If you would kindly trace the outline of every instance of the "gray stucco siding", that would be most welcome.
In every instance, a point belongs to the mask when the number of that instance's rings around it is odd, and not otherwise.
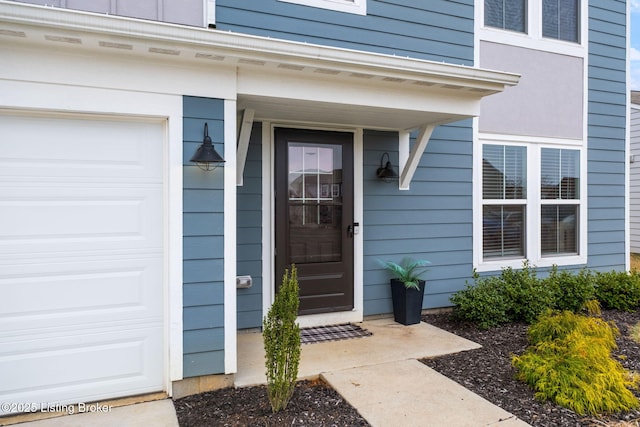
[[[204,122],[208,123],[209,133],[218,152],[224,157],[223,141],[224,129],[224,100],[184,96],[183,101],[183,281],[183,377],[224,373],[224,213],[223,176],[221,167],[212,172],[203,171],[188,160],[202,143],[204,133]]]
[[[202,27],[204,23],[204,2],[200,0],[161,0],[107,1],[85,0],[74,1],[68,0],[14,0],[19,2],[46,6],[72,9],[76,10],[143,19],[179,24]]]
[[[417,0],[401,1],[389,1],[367,0],[367,16],[334,11],[273,0],[251,0],[240,2],[229,0],[217,0],[217,29],[297,41],[353,49],[469,65],[473,65],[473,0],[456,2],[440,0],[426,2]]]
[[[480,66],[484,68],[503,70],[517,73],[523,75],[518,85],[503,92],[483,99],[479,121],[479,132],[553,137],[554,138],[582,138],[584,132],[583,117],[585,89],[584,78],[584,60],[581,58],[502,44],[482,41],[480,45]]]

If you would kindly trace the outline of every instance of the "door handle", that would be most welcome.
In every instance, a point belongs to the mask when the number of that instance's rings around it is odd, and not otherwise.
[[[353,238],[354,235],[359,233],[359,223],[357,222],[353,222],[355,223],[351,224],[347,227],[347,231],[349,235],[349,237]]]

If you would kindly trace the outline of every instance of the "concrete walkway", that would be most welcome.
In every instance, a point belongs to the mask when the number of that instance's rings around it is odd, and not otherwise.
[[[299,373],[300,379],[321,377],[343,396],[374,427],[418,426],[428,427],[529,426],[509,413],[421,363],[417,359],[435,357],[480,348],[480,345],[425,323],[409,326],[401,325],[388,318],[362,322],[362,327],[372,332],[374,336],[340,341],[303,345]],[[238,339],[239,364],[235,382],[237,386],[265,384],[263,347],[261,334],[239,334]]]
[[[363,322],[361,326],[374,334],[369,337],[323,343],[303,345],[299,373],[300,380],[321,377],[335,389],[375,427],[396,426],[414,426],[429,427],[454,426],[458,427],[497,426],[517,427],[529,425],[514,416],[431,369],[416,359],[438,356],[480,348],[477,344],[427,324],[404,326],[396,323],[391,319],[385,318]],[[177,419],[170,399],[115,408],[107,414],[82,414],[20,424],[29,427],[70,427],[91,425],[99,427],[142,426],[176,427]],[[240,333],[238,337],[238,373],[234,378],[237,387],[265,384],[264,352],[261,333]]]
[[[76,413],[72,415],[66,415],[37,421],[33,421],[15,424],[16,427],[134,427],[178,427],[178,422],[172,400],[168,399],[154,401],[134,404],[112,408],[103,412],[96,412]],[[2,418],[0,418],[0,425],[7,425],[2,423]]]

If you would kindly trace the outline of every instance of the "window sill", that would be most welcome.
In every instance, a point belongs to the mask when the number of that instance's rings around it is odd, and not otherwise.
[[[356,0],[352,1],[338,0],[277,0],[282,2],[293,3],[301,5],[343,12],[361,15],[366,15],[366,0]]]
[[[547,257],[534,260],[529,260],[531,265],[537,268],[549,268],[556,264],[558,267],[575,266],[581,267],[587,264],[587,257],[580,255],[569,255],[571,256],[559,257]],[[520,259],[502,259],[482,262],[474,266],[477,272],[499,272],[504,268],[510,267],[514,269],[521,269],[525,260],[524,258]]]
[[[484,27],[479,30],[479,40],[484,41],[515,46],[554,53],[577,57],[585,57],[586,50],[583,44],[547,38],[538,38],[526,33],[522,33],[490,27]]]

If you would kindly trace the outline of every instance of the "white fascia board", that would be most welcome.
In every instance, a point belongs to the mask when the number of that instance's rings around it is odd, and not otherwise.
[[[314,73],[313,67],[343,73],[360,74],[364,73],[390,81],[412,81],[424,84],[463,87],[473,91],[480,97],[502,91],[505,87],[517,84],[520,75],[459,65],[310,44],[180,25],[23,4],[0,0],[0,22],[6,30],[16,32],[16,38],[25,38],[18,33],[38,28],[53,29],[59,32],[73,32],[77,36],[87,39],[85,43],[71,44],[67,46],[75,49],[100,49],[99,36],[120,37],[135,45],[153,44],[156,53],[164,48],[172,54],[164,55],[164,59],[178,61],[193,60],[211,64],[203,59],[214,57],[218,63],[235,64],[239,67],[285,63],[291,66],[300,66],[303,73]],[[16,30],[7,24],[18,25]]]

